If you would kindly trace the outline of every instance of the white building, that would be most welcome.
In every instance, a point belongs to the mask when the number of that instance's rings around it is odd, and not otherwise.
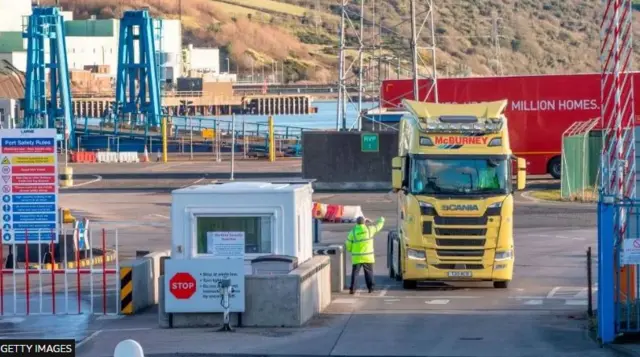
[[[207,73],[212,73],[217,74],[221,73],[220,66],[220,52],[218,48],[196,48],[190,44],[186,51],[188,62],[187,67],[192,70]]]
[[[101,65],[109,65],[109,75],[115,76],[117,72],[119,29],[119,20],[115,19],[93,20],[74,20],[71,12],[62,12],[65,24],[68,66],[70,70],[76,69],[81,70],[86,66]],[[27,59],[26,51],[28,42],[22,38],[22,32],[27,22],[26,17],[31,14],[31,0],[0,0],[0,60],[7,60],[19,70],[25,71]],[[175,81],[181,74],[181,59],[182,39],[181,28],[179,20],[161,20],[161,24],[156,32],[156,51],[161,53],[158,57],[164,70],[161,75],[162,79]]]

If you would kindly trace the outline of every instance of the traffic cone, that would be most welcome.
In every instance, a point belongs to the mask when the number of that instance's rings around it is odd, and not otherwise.
[[[144,147],[144,153],[142,162],[149,162],[149,156],[146,144]]]

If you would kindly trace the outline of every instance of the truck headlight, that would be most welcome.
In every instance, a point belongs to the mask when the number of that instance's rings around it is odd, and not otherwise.
[[[498,202],[496,202],[488,206],[487,209],[486,214],[489,216],[500,216],[501,212],[502,201]]]
[[[495,261],[501,261],[508,260],[513,258],[513,250],[508,250],[504,251],[497,251],[495,255]]]
[[[426,255],[425,251],[418,250],[412,249],[407,249],[407,255],[408,259],[417,260],[426,260]]]
[[[433,208],[433,205],[427,202],[419,202],[420,207],[423,208]]]

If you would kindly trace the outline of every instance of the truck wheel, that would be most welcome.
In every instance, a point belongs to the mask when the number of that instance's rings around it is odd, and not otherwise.
[[[389,273],[389,277],[392,279],[396,278],[396,273],[393,267],[393,258],[392,260],[393,252],[393,241],[397,235],[397,233],[392,231],[393,232],[389,232],[388,237],[387,258],[387,264]]]
[[[412,290],[417,288],[417,281],[413,280],[403,280],[403,289]]]
[[[548,171],[554,179],[560,179],[561,177],[562,164],[561,159],[560,157],[554,157],[549,163]]]
[[[402,281],[402,268],[401,253],[401,249],[399,249],[397,253],[397,258],[399,271],[397,272],[395,272],[395,280],[398,281]]]
[[[509,284],[509,281],[494,281],[493,283],[493,287],[499,289],[507,289]]]

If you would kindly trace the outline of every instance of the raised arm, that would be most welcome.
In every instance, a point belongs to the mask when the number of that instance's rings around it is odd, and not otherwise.
[[[381,217],[376,221],[375,225],[369,226],[368,228],[371,236],[375,235],[383,229],[385,221],[384,217]]]

